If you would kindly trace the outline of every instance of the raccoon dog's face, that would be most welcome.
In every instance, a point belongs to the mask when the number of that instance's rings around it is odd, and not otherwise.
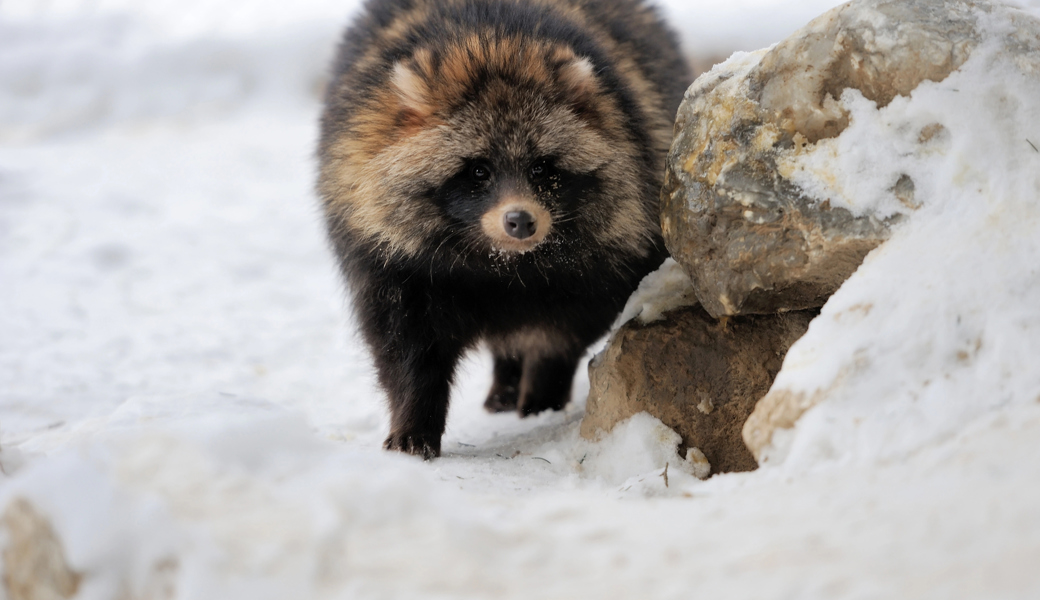
[[[489,82],[478,100],[462,107],[446,119],[446,128],[459,134],[457,139],[443,138],[442,153],[454,163],[455,171],[449,178],[426,192],[425,198],[443,212],[454,235],[476,249],[484,246],[502,253],[524,253],[547,241],[559,240],[574,228],[566,223],[595,200],[601,184],[597,171],[609,160],[609,156],[577,156],[574,149],[597,144],[597,134],[586,130],[575,115],[566,109],[549,106],[536,90],[514,87],[500,80]],[[584,68],[584,62],[570,68]]]
[[[341,207],[352,227],[398,254],[418,256],[441,250],[460,253],[517,255],[578,241],[587,247],[613,248],[643,254],[656,223],[646,208],[637,148],[614,97],[604,89],[591,61],[556,43],[473,35],[447,48],[423,49],[393,64],[386,76],[388,85],[353,117],[351,125],[331,149],[334,178],[350,188],[350,200]]]

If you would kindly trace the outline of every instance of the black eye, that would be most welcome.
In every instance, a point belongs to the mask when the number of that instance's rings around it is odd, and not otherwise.
[[[470,171],[470,175],[473,180],[480,181],[485,181],[489,179],[491,175],[491,167],[485,163],[480,162],[473,165]]]
[[[538,181],[549,177],[553,171],[552,165],[550,159],[539,159],[532,164],[529,168],[529,176],[534,181]]]

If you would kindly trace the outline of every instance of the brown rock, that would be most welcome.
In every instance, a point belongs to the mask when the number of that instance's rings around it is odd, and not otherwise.
[[[831,208],[829,200],[806,197],[785,172],[784,161],[817,141],[836,136],[848,125],[848,117],[838,100],[845,89],[854,88],[881,107],[910,92],[925,80],[940,81],[965,61],[977,43],[975,12],[986,5],[932,0],[864,0],[849,3],[825,13],[773,49],[736,57],[700,78],[691,86],[679,111],[662,197],[662,226],[668,250],[694,280],[697,297],[711,315],[763,314],[820,306],[858,266],[866,254],[888,236],[888,223],[869,214],[857,216],[842,208]],[[893,188],[892,194],[913,206],[913,182],[908,178]]]
[[[78,589],[81,575],[71,570],[67,565],[61,544],[47,520],[24,498],[15,498],[8,505],[0,518],[0,526],[5,530],[8,538],[7,545],[2,554],[4,563],[3,583],[7,597],[13,600],[58,600],[70,598],[75,595]]]
[[[644,324],[637,320],[629,321],[614,334],[607,346],[590,364],[590,389],[586,413],[581,425],[581,436],[593,440],[619,422],[641,411],[647,411],[680,434],[684,447],[695,447],[705,455],[714,472],[746,471],[755,469],[757,464],[741,438],[742,426],[758,400],[768,391],[789,346],[804,333],[817,311],[801,311],[769,316],[745,316],[716,321],[697,305],[668,312],[662,320]]]

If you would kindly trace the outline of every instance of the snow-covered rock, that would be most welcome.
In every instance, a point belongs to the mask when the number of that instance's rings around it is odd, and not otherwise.
[[[802,123],[822,123],[819,135],[771,151],[777,177],[808,205],[828,206],[856,222],[902,221],[828,302],[804,338],[793,346],[769,394],[761,401],[744,428],[744,438],[759,460],[811,466],[823,460],[872,461],[902,456],[931,441],[948,437],[982,414],[1001,406],[1040,400],[1040,372],[1034,366],[1040,351],[1040,120],[1040,21],[1015,9],[983,3],[917,1],[898,3],[870,0],[838,8],[764,55],[742,57],[718,72],[748,71],[747,89],[772,100],[782,131],[798,131]],[[788,92],[790,111],[775,103],[785,95],[754,77],[762,68],[776,68],[778,54],[810,60],[803,69],[785,68],[805,87],[815,85],[812,64],[823,65],[825,73],[859,73],[880,83],[833,89],[833,97],[815,105],[796,100],[799,94]],[[833,23],[835,44],[820,44],[820,30]],[[790,49],[797,44],[807,45],[805,54]]]

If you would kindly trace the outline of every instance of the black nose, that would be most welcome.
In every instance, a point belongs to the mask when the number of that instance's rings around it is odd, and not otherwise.
[[[524,239],[533,235],[536,230],[536,225],[533,216],[529,213],[525,211],[513,211],[504,214],[504,230],[511,236],[518,239]]]

